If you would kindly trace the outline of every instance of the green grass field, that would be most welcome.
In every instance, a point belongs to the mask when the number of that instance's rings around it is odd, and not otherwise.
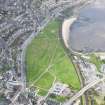
[[[46,26],[42,32],[40,32],[38,36],[33,39],[31,43],[28,47],[26,53],[26,60],[27,78],[28,83],[29,81],[29,85],[33,85],[39,88],[39,92],[41,95],[45,95],[45,94],[52,85],[54,81],[54,80],[59,81],[63,83],[67,84],[73,88],[76,89],[80,89],[80,83],[78,77],[72,64],[68,56],[67,56],[65,51],[61,44],[59,37],[59,28],[61,24],[61,22],[57,20],[53,20]]]
[[[96,65],[98,71],[100,71],[101,67],[102,63],[103,64],[105,63],[98,58],[97,57],[95,54],[91,54],[90,57],[90,62]]]

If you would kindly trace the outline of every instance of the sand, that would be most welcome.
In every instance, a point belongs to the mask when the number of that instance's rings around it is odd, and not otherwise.
[[[63,24],[62,25],[62,37],[64,41],[64,43],[67,49],[68,48],[69,50],[69,43],[67,42],[69,42],[70,28],[70,27],[73,23],[73,22],[77,20],[77,18],[76,17],[72,17],[72,18],[64,20]]]

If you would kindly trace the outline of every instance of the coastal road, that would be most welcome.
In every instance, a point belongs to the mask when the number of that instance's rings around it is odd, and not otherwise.
[[[87,85],[74,95],[69,101],[64,103],[63,105],[70,105],[75,101],[81,96],[89,89],[96,85],[97,84],[98,84],[103,81],[105,80],[105,77],[101,78],[103,79],[99,79],[92,82]]]

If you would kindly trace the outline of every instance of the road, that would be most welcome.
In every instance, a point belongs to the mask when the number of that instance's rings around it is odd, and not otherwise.
[[[86,91],[94,86],[99,83],[105,80],[105,77],[101,78],[103,79],[99,79],[92,82],[87,85],[78,92],[67,102],[62,105],[70,105],[75,101],[86,92]]]
[[[10,100],[13,102],[8,105],[17,105],[15,104],[14,104],[17,99],[20,95],[22,91],[20,90],[21,91],[17,91],[15,96]]]
[[[23,89],[22,90],[23,86],[23,83],[19,81],[13,81],[15,82],[11,81],[8,81],[9,84],[13,86],[20,86],[18,90],[17,90],[15,94],[11,99],[11,103],[8,105],[14,105],[15,102],[21,93]]]

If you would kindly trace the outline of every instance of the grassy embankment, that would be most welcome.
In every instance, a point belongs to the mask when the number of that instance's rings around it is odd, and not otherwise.
[[[63,48],[59,38],[59,28],[61,24],[61,22],[57,20],[53,20],[40,32],[38,36],[34,38],[29,46],[28,46],[26,54],[26,60],[27,76],[27,80],[29,83],[29,85],[33,84],[35,86],[38,88],[39,88],[39,94],[41,95],[45,95],[48,90],[52,85],[52,84],[54,81],[55,78],[57,82],[58,81],[59,81],[63,83],[67,84],[74,89],[80,90],[80,83],[77,75],[72,63],[71,62],[68,56],[67,56],[65,51],[64,48]]]

